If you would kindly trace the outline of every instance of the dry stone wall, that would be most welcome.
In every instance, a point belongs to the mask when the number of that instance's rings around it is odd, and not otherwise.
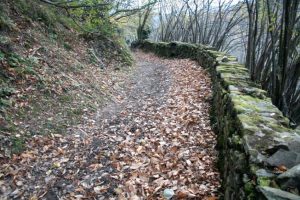
[[[157,43],[149,41],[138,42],[138,47],[165,57],[190,58],[198,61],[200,65],[209,70],[213,81],[212,122],[218,135],[219,167],[222,175],[223,183],[224,199],[229,200],[247,199],[294,200],[300,200],[299,192],[300,188],[300,132],[289,128],[289,120],[283,116],[280,110],[272,104],[271,99],[267,96],[267,92],[263,90],[255,83],[250,80],[248,71],[245,66],[238,63],[236,58],[221,52],[215,51],[212,47],[177,42],[165,43],[161,42]]]

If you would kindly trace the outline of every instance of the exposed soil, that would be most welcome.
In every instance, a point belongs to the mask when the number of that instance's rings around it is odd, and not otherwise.
[[[164,199],[163,190],[168,189],[175,192],[173,199],[217,199],[220,185],[219,180],[219,174],[215,167],[216,157],[216,137],[210,126],[209,116],[211,89],[209,74],[194,62],[189,60],[167,59],[159,58],[151,54],[136,52],[137,67],[130,80],[117,90],[118,95],[115,101],[111,102],[98,112],[96,116],[85,119],[85,123],[72,128],[69,134],[65,135],[53,134],[49,136],[35,136],[27,145],[27,150],[20,155],[16,155],[6,164],[0,166],[0,199],[128,199]]]

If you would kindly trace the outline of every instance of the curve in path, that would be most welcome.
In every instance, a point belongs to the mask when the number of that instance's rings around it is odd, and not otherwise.
[[[95,120],[97,127],[91,134],[55,135],[51,137],[35,137],[28,145],[28,150],[16,157],[0,168],[0,199],[143,199],[163,199],[163,190],[168,189],[175,192],[174,199],[216,199],[220,185],[219,180],[219,174],[215,167],[216,157],[216,137],[211,129],[209,119],[209,101],[211,97],[211,85],[208,73],[194,62],[189,60],[169,59],[162,59],[150,54],[136,52],[137,68],[131,79],[126,84],[126,89],[119,92],[118,102],[113,102],[99,112]]]

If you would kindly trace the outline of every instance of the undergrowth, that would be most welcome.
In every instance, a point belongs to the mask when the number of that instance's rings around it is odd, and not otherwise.
[[[113,89],[111,83],[106,81],[115,76],[125,77],[128,72],[126,66],[131,66],[133,62],[131,54],[126,45],[120,37],[108,35],[112,32],[107,31],[105,36],[97,34],[92,36],[87,33],[83,33],[81,29],[64,11],[33,0],[5,0],[0,5],[0,147],[0,157],[22,152],[25,148],[26,142],[30,141],[32,136],[37,135],[66,134],[72,132],[72,127],[77,126],[82,123],[86,117],[94,115],[104,102],[113,97]]]

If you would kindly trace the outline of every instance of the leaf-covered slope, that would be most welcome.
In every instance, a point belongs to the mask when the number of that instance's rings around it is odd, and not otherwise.
[[[68,128],[76,125],[78,126],[84,122],[85,116],[92,115],[103,103],[105,99],[113,98],[114,89],[125,76],[127,70],[115,71],[121,66],[132,63],[131,56],[115,37],[111,38],[87,35],[79,31],[78,26],[61,10],[42,4],[38,1],[13,0],[1,2],[0,9],[0,113],[0,157],[7,157],[14,153],[21,151],[25,142],[34,135],[45,134],[66,133],[72,131]]]

